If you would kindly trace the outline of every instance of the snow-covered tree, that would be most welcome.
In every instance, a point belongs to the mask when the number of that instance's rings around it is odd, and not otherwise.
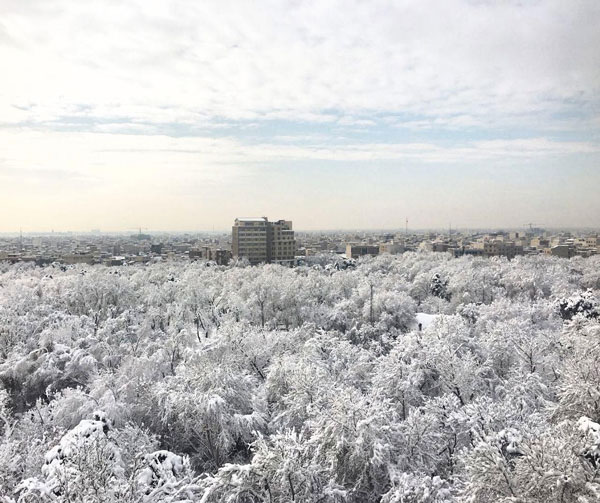
[[[488,259],[409,251],[399,256],[366,257],[352,262],[330,256],[307,260],[308,265],[292,268],[273,265],[253,267],[242,263],[220,266],[172,260],[120,267],[0,264],[0,499],[1,503],[57,501],[117,503],[202,502],[437,502],[586,503],[599,500],[600,400],[600,323],[598,313],[598,257],[565,260],[544,256]]]

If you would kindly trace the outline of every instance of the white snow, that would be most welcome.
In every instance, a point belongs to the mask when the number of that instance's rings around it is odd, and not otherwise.
[[[185,465],[184,458],[169,451],[165,450],[160,450],[145,456],[145,460],[148,466],[142,470],[138,479],[138,483],[142,486],[146,487],[158,487],[170,482],[174,482],[185,473]]]
[[[67,458],[83,446],[92,443],[100,436],[105,436],[104,428],[106,427],[106,422],[99,420],[82,420],[78,425],[63,436],[58,445],[52,448],[45,456],[46,465],[52,465],[55,463],[60,463],[63,458]]]
[[[416,325],[421,324],[421,326],[423,330],[425,329],[439,317],[439,315],[434,314],[420,313],[416,313]]]

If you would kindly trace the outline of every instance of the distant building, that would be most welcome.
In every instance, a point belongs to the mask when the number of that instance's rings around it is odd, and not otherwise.
[[[349,244],[348,244],[346,246],[346,257],[350,259],[351,258],[355,258],[366,255],[375,256],[379,254],[380,249],[378,245]]]
[[[449,243],[440,241],[434,241],[432,244],[432,251],[435,252],[447,252],[450,246]]]
[[[190,249],[188,253],[188,257],[191,259],[199,259],[204,258],[203,251],[198,249]]]
[[[121,266],[123,265],[125,261],[125,257],[123,256],[116,256],[109,258],[106,263],[107,265],[112,266]]]
[[[551,255],[564,258],[570,258],[574,256],[575,252],[574,248],[568,245],[558,245],[551,248]]]
[[[228,265],[232,257],[232,251],[224,249],[219,249],[209,248],[206,259],[216,262],[219,265]]]
[[[586,244],[589,247],[597,247],[599,244],[600,246],[600,238],[597,236],[588,236],[585,238]]]
[[[537,249],[544,249],[549,247],[550,245],[550,240],[542,237],[535,237],[531,239],[530,244],[531,246],[536,248]]]
[[[281,220],[269,222],[266,216],[258,218],[236,218],[232,230],[232,256],[242,258],[247,258],[252,265],[263,263],[278,263],[284,265],[293,265],[296,249],[296,243],[291,221]]]
[[[467,256],[483,256],[483,249],[462,246],[458,247],[448,250],[453,254],[454,257]]]
[[[130,238],[138,241],[150,241],[152,238],[152,236],[147,234],[141,233],[141,230],[140,233],[136,234],[130,236]]]
[[[202,259],[215,262],[219,265],[228,265],[232,257],[232,253],[231,250],[219,248],[215,248],[214,246],[204,246],[199,249],[189,249],[188,255],[190,259]]]
[[[177,253],[181,253],[184,254],[189,252],[192,247],[193,246],[189,243],[177,243],[171,245],[172,250]]]
[[[60,261],[66,264],[83,264],[81,263],[89,264],[93,264],[96,262],[96,258],[90,254],[64,254],[60,259]]]
[[[392,242],[388,242],[379,244],[379,254],[399,254],[404,252],[404,245]]]
[[[512,241],[506,241],[498,239],[491,240],[485,240],[482,242],[475,243],[473,247],[478,248],[483,250],[483,256],[491,257],[494,256],[505,256],[511,259],[518,255],[523,255],[524,251],[522,246],[516,244]]]

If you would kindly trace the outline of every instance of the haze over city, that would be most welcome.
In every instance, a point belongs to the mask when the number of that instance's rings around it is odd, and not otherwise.
[[[370,228],[403,228],[405,216],[414,228],[443,228],[451,221],[461,227],[519,227],[531,221],[553,227],[597,227],[600,223],[600,114],[600,4],[591,1],[503,2],[261,2],[260,6],[246,2],[53,2],[4,0],[0,5],[0,59],[5,70],[0,85],[0,232],[99,229],[118,232],[140,226],[168,231],[227,229],[235,216],[285,215],[299,229]]]

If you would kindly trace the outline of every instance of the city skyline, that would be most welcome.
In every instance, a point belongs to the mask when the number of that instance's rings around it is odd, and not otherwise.
[[[0,261],[16,262],[32,262],[40,266],[59,263],[70,265],[85,263],[89,265],[100,264],[111,266],[147,264],[155,260],[180,261],[203,261],[207,264],[228,265],[232,259],[248,261],[248,265],[275,264],[294,267],[331,260],[342,260],[359,258],[365,255],[396,255],[408,252],[442,252],[456,258],[464,256],[479,257],[493,257],[504,256],[510,260],[519,256],[549,255],[562,258],[596,256],[600,250],[599,231],[542,229],[530,222],[527,229],[486,231],[481,230],[447,229],[440,231],[406,229],[372,231],[366,230],[307,231],[295,232],[292,221],[286,219],[270,220],[264,217],[236,217],[230,230],[218,232],[160,233],[141,228],[135,233],[103,233],[97,230],[86,233],[0,234]]]
[[[450,220],[463,228],[514,228],[529,220],[555,227],[600,227],[600,30],[600,5],[596,2],[455,2],[350,3],[342,2],[271,2],[263,10],[238,2],[111,2],[86,4],[7,1],[0,6],[0,59],[9,70],[0,85],[0,231],[55,229],[80,232],[95,228],[123,231],[141,226],[165,230],[227,228],[232,217],[240,215],[288,215],[301,230],[402,228],[407,215],[414,228],[445,228]]]

